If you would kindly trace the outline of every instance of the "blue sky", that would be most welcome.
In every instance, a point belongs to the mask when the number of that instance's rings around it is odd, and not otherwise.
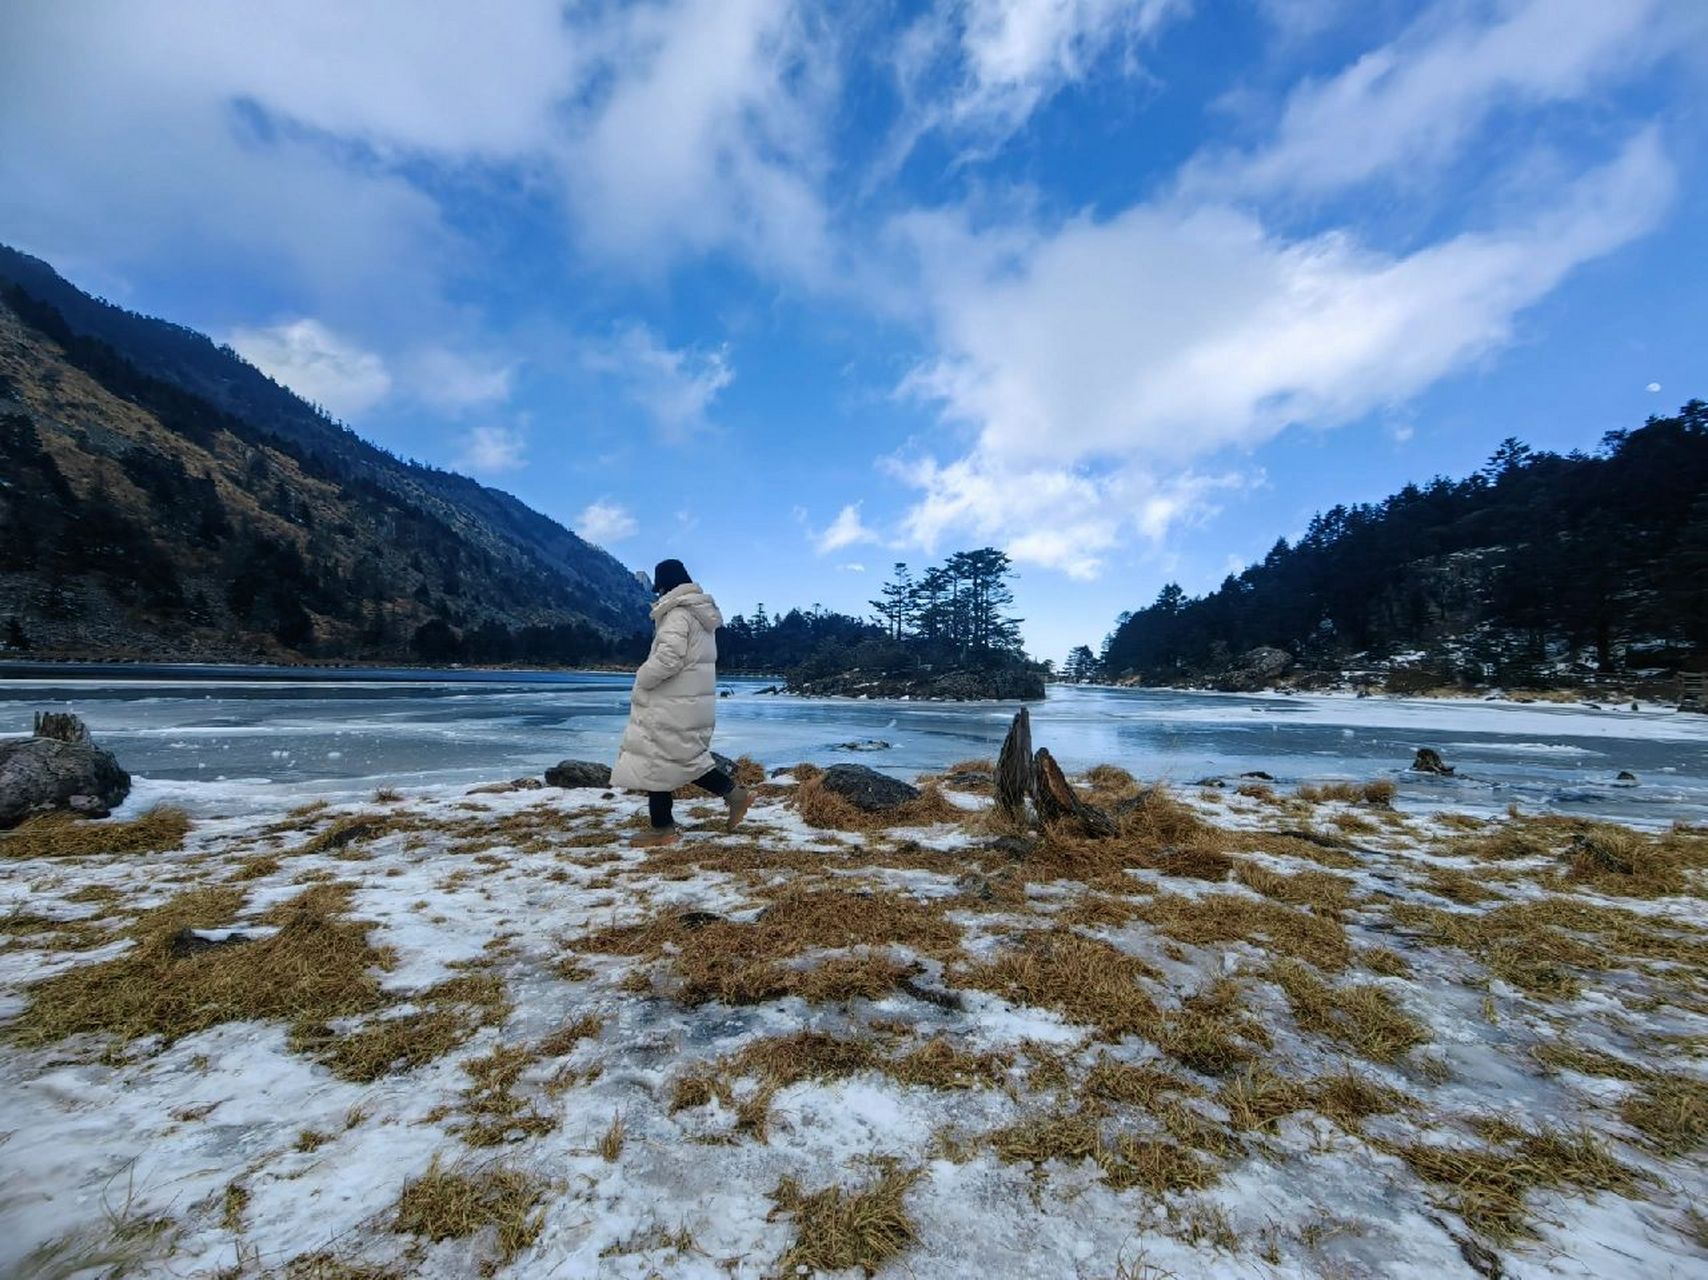
[[[47,258],[84,288],[207,331],[389,448],[505,487],[638,566],[679,555],[731,612],[799,603],[863,611],[891,565],[990,543],[1010,550],[1031,648],[1056,659],[1173,580],[1201,592],[1333,503],[1380,498],[1405,481],[1474,468],[1507,434],[1563,451],[1708,392],[1708,5],[1695,0],[1010,0],[824,4],[771,0],[466,4],[325,0],[262,8],[202,0],[7,2],[0,60],[0,239]]]

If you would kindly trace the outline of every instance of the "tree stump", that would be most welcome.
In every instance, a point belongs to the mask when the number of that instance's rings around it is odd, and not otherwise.
[[[78,716],[72,713],[38,712],[34,715],[33,737],[46,738],[68,743],[86,743],[91,739],[88,729]]]
[[[1119,831],[1116,822],[1108,813],[1082,800],[1071,786],[1047,749],[1039,748],[1034,757],[1033,772],[1033,799],[1040,818],[1046,825],[1067,820],[1077,822],[1087,835],[1099,838],[1113,836]]]
[[[1022,707],[1015,716],[1000,751],[995,781],[997,808],[1006,817],[1023,820],[1026,812],[1026,799],[1033,789],[1033,761],[1029,712]]]
[[[1455,769],[1445,764],[1439,754],[1433,748],[1421,747],[1416,750],[1415,758],[1410,768],[1414,771],[1446,776],[1454,775]]]

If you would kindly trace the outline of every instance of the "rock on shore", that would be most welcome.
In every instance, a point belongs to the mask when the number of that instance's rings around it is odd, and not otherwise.
[[[132,780],[110,752],[87,741],[67,742],[44,736],[0,742],[0,829],[10,828],[37,813],[63,809],[91,817],[104,817],[128,796]]]

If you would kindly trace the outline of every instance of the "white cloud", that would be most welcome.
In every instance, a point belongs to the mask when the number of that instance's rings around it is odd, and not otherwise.
[[[834,255],[816,179],[823,165],[820,127],[837,84],[836,69],[812,23],[791,0],[677,0],[673,3],[600,9],[577,30],[593,51],[592,92],[574,113],[559,152],[566,194],[583,235],[597,252],[644,272],[657,272],[679,256],[730,247],[745,253],[769,271],[821,281]]]
[[[1028,118],[1040,103],[1066,85],[1083,78],[1099,60],[1155,31],[1168,17],[1184,13],[1190,6],[1183,0],[1054,0],[1050,4],[1029,0],[970,0],[965,7],[965,21],[960,40],[966,76],[950,110],[957,120],[990,122],[1011,128]]]
[[[573,526],[575,532],[588,542],[600,545],[621,541],[635,535],[639,525],[627,508],[613,501],[602,499],[590,503],[575,519]]]
[[[848,562],[837,566],[839,571],[853,573],[866,573],[866,567],[864,564],[856,562]]]
[[[1288,97],[1273,141],[1253,152],[1209,154],[1186,169],[1186,186],[1197,191],[1233,189],[1242,193],[1322,193],[1393,173],[1413,179],[1453,156],[1484,119],[1501,107],[1536,107],[1578,98],[1599,85],[1659,57],[1697,33],[1703,24],[1666,0],[1514,0],[1493,7],[1436,5],[1393,43],[1371,51],[1332,78],[1301,83]]]
[[[303,318],[264,328],[239,328],[228,336],[229,344],[259,369],[308,400],[323,406],[336,417],[353,419],[388,396],[393,381],[382,359],[335,334],[317,319]]]
[[[859,543],[878,541],[877,535],[862,523],[860,512],[861,503],[853,503],[844,506],[829,527],[817,534],[811,536],[818,553],[822,555]]]
[[[583,355],[589,368],[617,379],[628,397],[648,414],[665,438],[679,442],[707,424],[708,411],[717,395],[735,376],[724,350],[702,351],[669,348],[644,325],[634,324],[621,331],[612,342],[593,345]]]
[[[1190,12],[1190,0],[941,0],[902,35],[893,60],[906,107],[898,136],[892,143],[884,170],[891,173],[922,135],[937,128],[972,137],[977,145],[997,145],[1024,126],[1031,116],[1057,93],[1110,66],[1127,75],[1140,74],[1137,47],[1170,19]]]
[[[1658,393],[1662,388],[1661,384],[1657,382],[1651,382],[1647,385],[1646,390],[1651,393]]]
[[[513,388],[516,365],[488,357],[462,353],[434,345],[415,352],[408,362],[407,387],[411,395],[422,402],[452,413],[499,404],[508,399]]]
[[[495,426],[478,426],[465,433],[462,438],[462,449],[456,463],[459,468],[479,473],[495,473],[519,469],[527,465],[525,435],[518,429]]]
[[[1088,577],[1129,528],[1155,535],[1191,509],[1205,482],[1191,478],[1192,465],[1224,449],[1254,447],[1294,423],[1334,426],[1407,398],[1509,340],[1515,315],[1553,289],[1570,270],[1631,240],[1654,224],[1670,200],[1674,175],[1652,131],[1633,138],[1616,159],[1557,195],[1553,205],[1493,231],[1468,231],[1398,257],[1363,247],[1346,231],[1290,240],[1275,236],[1251,215],[1213,206],[1139,205],[1105,221],[1083,215],[1049,231],[976,230],[956,214],[919,215],[900,224],[925,265],[938,354],[917,367],[904,387],[976,433],[970,453],[946,464],[928,458],[897,471],[924,494],[904,522],[910,538],[929,548],[951,528],[1007,537],[1010,554]]]

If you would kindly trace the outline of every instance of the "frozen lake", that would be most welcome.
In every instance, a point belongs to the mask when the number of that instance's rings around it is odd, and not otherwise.
[[[75,709],[138,780],[133,805],[171,798],[202,814],[278,807],[281,788],[296,797],[356,798],[379,786],[446,786],[536,773],[561,758],[612,759],[626,714],[629,676],[592,673],[452,672],[282,672],[259,668],[31,668],[0,666],[0,734],[28,733],[34,711]],[[1035,739],[1070,769],[1116,762],[1140,776],[1180,783],[1262,769],[1281,783],[1395,776],[1404,799],[1474,809],[1521,806],[1655,823],[1708,820],[1708,717],[1661,709],[1629,710],[1500,702],[1192,693],[1053,686],[1046,702],[1032,705]],[[1013,705],[804,699],[759,694],[771,682],[729,679],[719,707],[718,748],[731,756],[748,753],[772,767],[803,761],[857,761],[906,778],[965,758],[994,756],[1014,709]],[[1403,772],[1416,747],[1434,746],[1464,776],[1433,780]],[[838,745],[863,739],[887,742],[886,749],[852,752]],[[1621,769],[1637,774],[1638,785],[1615,783]]]

